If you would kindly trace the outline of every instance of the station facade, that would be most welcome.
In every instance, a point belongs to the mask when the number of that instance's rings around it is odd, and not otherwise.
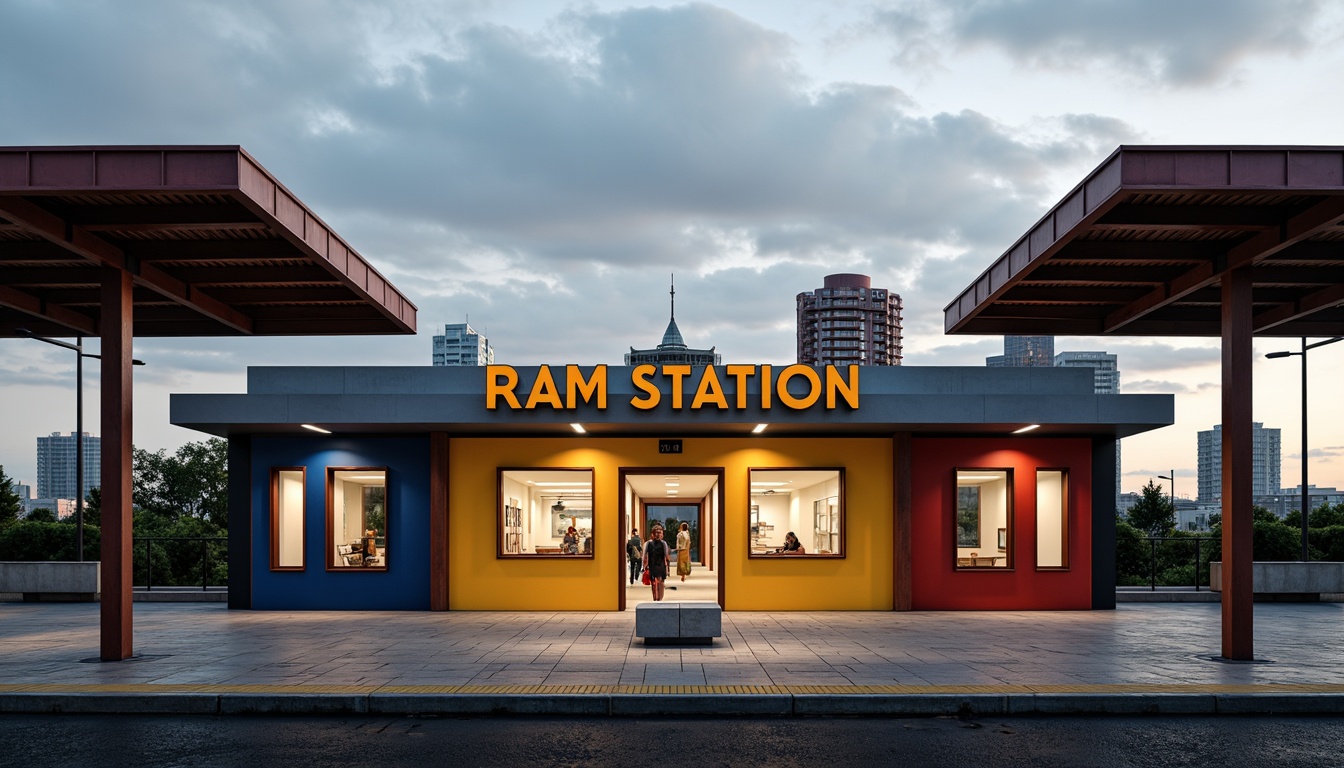
[[[1096,395],[1089,370],[887,367],[569,366],[249,368],[246,394],[182,394],[171,397],[172,423],[229,439],[230,606],[255,609],[522,610],[623,610],[627,600],[626,541],[634,527],[643,533],[664,507],[694,510],[696,561],[716,578],[719,604],[727,610],[1007,610],[1094,609],[1114,607],[1115,440],[1172,423],[1174,403],[1171,395]],[[794,533],[801,546],[786,552],[784,534]]]

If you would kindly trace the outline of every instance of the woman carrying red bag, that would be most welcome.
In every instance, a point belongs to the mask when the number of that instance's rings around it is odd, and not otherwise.
[[[663,600],[670,556],[670,548],[663,538],[664,530],[662,526],[655,523],[650,532],[651,537],[644,545],[642,554],[644,567],[642,581],[651,586],[654,602]]]

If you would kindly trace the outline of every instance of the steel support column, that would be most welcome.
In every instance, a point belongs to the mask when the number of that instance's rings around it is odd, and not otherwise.
[[[1222,655],[1229,660],[1253,660],[1253,595],[1252,442],[1252,339],[1253,328],[1251,268],[1242,266],[1224,273],[1221,283],[1222,404],[1222,471],[1221,482],[1222,504]]]
[[[132,656],[132,453],[132,275],[117,267],[105,266],[101,272],[101,412],[102,445],[101,462],[101,631],[100,656],[104,661],[123,660]]]

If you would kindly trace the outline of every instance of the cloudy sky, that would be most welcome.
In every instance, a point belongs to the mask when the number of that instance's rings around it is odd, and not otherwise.
[[[356,339],[136,340],[135,443],[170,449],[203,436],[167,424],[168,392],[243,392],[245,366],[273,364],[428,365],[435,326],[467,319],[490,336],[500,363],[619,363],[626,348],[655,345],[666,325],[668,274],[677,274],[677,322],[691,346],[716,346],[727,362],[793,362],[795,293],[820,286],[826,273],[861,272],[904,297],[906,365],[979,365],[1002,350],[1001,337],[943,336],[942,308],[1118,144],[1341,144],[1344,10],[1323,0],[984,0],[675,3],[427,2],[3,0],[0,4],[0,144],[237,144],[246,148],[419,305],[418,336]],[[1195,496],[1195,432],[1219,422],[1217,343],[1206,339],[1058,338],[1056,351],[1102,349],[1120,354],[1123,391],[1175,393],[1177,425],[1125,442],[1123,488],[1130,491],[1175,468],[1178,496]],[[29,340],[0,340],[0,465],[23,482],[35,478],[35,436],[74,429],[73,354]],[[1312,482],[1344,487],[1344,404],[1332,387],[1344,371],[1344,344],[1312,352]],[[1283,485],[1300,478],[1299,369],[1295,360],[1264,360],[1259,353],[1296,347],[1294,341],[1257,342],[1255,419],[1283,429]],[[96,365],[86,372],[86,429],[97,432]]]

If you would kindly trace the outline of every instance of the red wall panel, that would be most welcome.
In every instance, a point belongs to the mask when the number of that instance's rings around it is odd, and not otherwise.
[[[916,610],[1055,610],[1091,608],[1091,440],[1084,438],[1051,439],[917,438],[912,441],[913,510],[912,515],[912,607]],[[1013,569],[955,570],[954,521],[956,468],[1011,468],[1013,476]],[[1068,534],[1069,570],[1038,571],[1035,566],[1036,516],[1036,469],[1066,469],[1068,473]]]

